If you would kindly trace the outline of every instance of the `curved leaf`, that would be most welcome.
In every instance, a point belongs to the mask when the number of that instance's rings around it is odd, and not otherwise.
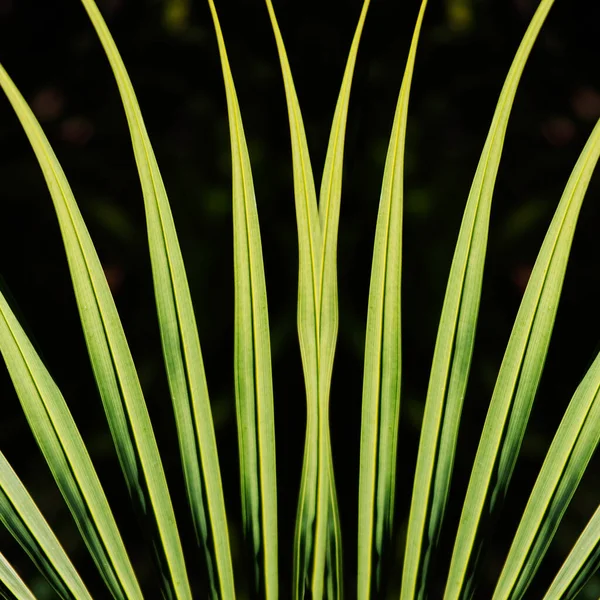
[[[600,440],[600,430],[597,425],[600,418],[600,354],[576,391],[549,450],[522,518],[494,593],[494,600],[505,598],[517,599],[523,596],[545,553],[591,457]],[[600,125],[599,121],[571,176],[567,189],[572,188],[575,198],[572,202],[576,205],[581,202],[592,172],[600,155]]]
[[[52,530],[35,504],[25,487],[11,467],[4,455],[0,451],[0,520],[24,549],[42,574],[63,599],[91,600],[91,596]],[[5,581],[14,577],[7,571],[0,572],[0,579],[4,580],[7,587],[15,584],[18,588],[18,583]]]
[[[5,596],[4,590],[17,600],[35,600],[35,597],[16,572],[8,562],[4,556],[0,553],[0,594]]]
[[[500,370],[477,453],[462,514],[451,565],[451,572],[446,591],[447,598],[456,598],[463,588],[482,513],[491,512],[506,493],[542,371],[551,335],[575,227],[582,201],[597,158],[590,148],[597,143],[591,140],[570,178],[540,251],[518,313]]]
[[[101,485],[86,448],[60,391],[52,379],[9,307],[4,297],[0,292],[0,349],[30,426],[63,496],[102,576],[115,598],[142,598],[141,591]],[[0,85],[4,76],[0,70]]]
[[[227,98],[232,152],[235,286],[235,377],[243,512],[245,531],[251,539],[256,560],[255,568],[257,587],[263,579],[265,598],[278,598],[277,517],[275,439],[269,327],[266,290],[259,224],[250,163],[239,106],[220,25],[213,0],[209,0],[218,41]]]
[[[492,198],[510,112],[521,76],[530,51],[553,1],[542,0],[522,40],[504,84],[468,198],[448,280],[435,348],[423,418],[408,528],[401,594],[402,600],[423,596],[432,554],[437,546],[450,488],[458,431],[471,363],[480,300]],[[459,595],[464,585],[464,573],[471,556],[471,546],[462,542],[457,547],[446,593],[448,599]]]
[[[162,464],[137,374],[119,317],[99,259],[63,171],[44,133],[32,112],[6,73],[2,70],[1,83],[27,135],[41,167],[54,204],[62,234],[81,320],[92,365],[113,438],[129,490],[141,515],[156,526],[158,538],[155,548],[159,553],[164,586],[167,594],[186,599],[191,596],[181,545]]]
[[[192,302],[184,264],[166,191],[133,88],[120,55],[105,23],[93,0],[82,0],[111,65],[125,109],[144,198],[155,292],[163,351],[176,421],[187,492],[197,537],[203,544],[214,596],[233,598],[235,594],[226,515],[216,443],[206,379]],[[217,584],[213,571],[213,553],[218,577]]]
[[[373,590],[380,592],[381,562],[390,548],[394,516],[396,476],[396,457],[400,404],[401,372],[401,289],[404,151],[409,97],[418,41],[427,1],[423,0],[416,23],[398,101],[385,165],[373,253],[365,347],[361,432],[359,487],[357,598],[369,599]],[[371,574],[375,563],[375,583]]]
[[[600,506],[599,506],[569,554],[566,560],[542,600],[572,600],[578,596],[579,592],[587,582],[600,569]]]
[[[333,120],[325,164],[318,208],[302,120],[285,49],[271,1],[266,1],[277,45],[285,87],[291,136],[299,252],[298,328],[307,396],[307,427],[302,478],[296,525],[293,598],[302,598],[309,593],[315,598],[337,598],[341,596],[341,535],[332,463],[329,424],[329,396],[338,324],[337,285],[337,238],[341,192],[344,137],[351,83],[360,39],[370,0],[365,0],[351,47]]]

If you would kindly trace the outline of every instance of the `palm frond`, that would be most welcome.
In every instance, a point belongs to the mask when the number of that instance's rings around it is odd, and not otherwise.
[[[158,557],[165,592],[177,598],[190,598],[191,594],[181,545],[160,456],[135,367],[115,305],[99,259],[63,171],[41,127],[30,109],[4,70],[0,74],[0,82],[28,137],[40,165],[53,201],[62,234],[81,320],[92,365],[111,431],[130,494],[143,518],[156,527]]]
[[[82,0],[110,62],[120,92],[127,118],[144,198],[156,301],[164,356],[178,432],[180,451],[189,502],[197,537],[204,547],[213,596],[234,597],[234,583],[226,515],[214,429],[202,356],[187,276],[166,191],[133,88],[121,57],[100,13],[92,0]],[[213,559],[217,570],[214,574]]]
[[[462,407],[468,381],[480,301],[492,199],[510,112],[525,64],[544,21],[554,0],[542,0],[520,44],[502,89],[468,198],[449,275],[434,353],[422,425],[410,513],[403,573],[401,598],[405,600],[422,594],[427,578],[428,568],[439,537],[449,494]],[[446,592],[448,600],[459,594],[464,582],[452,570]],[[453,569],[466,568],[462,561],[468,562],[471,551],[462,543],[457,548],[455,556],[462,551],[465,555],[453,560]]]
[[[522,597],[541,562],[592,455],[600,440],[600,431],[597,426],[600,415],[600,401],[597,401],[600,388],[600,354],[591,366],[572,399],[551,445],[524,512],[494,593],[494,600]],[[561,205],[571,206],[572,215],[563,214],[565,235],[568,239],[572,237],[578,212],[591,177],[600,155],[600,121],[590,137],[570,177]],[[553,252],[568,256],[570,239],[561,246],[558,239]]]
[[[304,460],[296,527],[293,597],[302,599],[309,591],[315,597],[340,598],[342,585],[341,536],[331,453],[329,426],[329,396],[338,325],[337,284],[337,238],[341,193],[344,138],[351,84],[359,43],[370,0],[365,0],[351,47],[334,115],[325,163],[318,207],[302,119],[285,48],[271,1],[266,1],[276,40],[285,86],[292,143],[296,213],[298,230],[299,254],[298,328],[307,396],[307,425]]]
[[[34,435],[91,554],[103,578],[115,598],[142,598],[142,594],[106,498],[83,441],[61,394],[9,307],[4,297],[0,292],[0,348],[27,419]],[[13,479],[13,488],[21,496],[11,501],[15,507],[24,501],[24,490],[18,487]],[[73,577],[73,572],[63,567],[62,572],[69,572],[71,582],[79,586],[78,579]],[[4,84],[4,73],[0,72],[0,85]],[[4,465],[9,475],[8,465]],[[38,523],[38,533],[42,526]]]
[[[499,373],[475,460],[458,530],[446,593],[448,598],[455,598],[465,586],[471,556],[474,551],[482,513],[491,513],[506,493],[542,372],[555,318],[576,223],[584,196],[598,157],[596,130],[585,147],[568,182],[540,251],[518,313]]]
[[[233,359],[243,528],[253,582],[235,587],[234,562],[239,547],[230,536],[208,385],[187,274],[167,192],[128,72],[95,0],[80,0],[108,59],[124,108],[143,196],[159,329],[189,508],[197,543],[204,554],[209,583],[200,593],[213,599],[233,600],[247,590],[251,596],[277,600],[281,585],[271,341],[261,234],[250,159],[239,103],[215,1],[208,0],[223,74],[231,148],[235,310]],[[306,432],[293,547],[292,600],[342,600],[344,593],[341,528],[333,461],[329,407],[338,332],[338,241],[346,129],[354,70],[370,1],[364,0],[348,54],[330,131],[321,184],[317,195],[303,121],[285,46],[271,0],[265,0],[283,77],[290,131],[299,258],[297,324],[306,395]],[[555,0],[539,0],[503,85],[466,203],[446,287],[425,401],[404,549],[400,589],[389,590],[403,600],[421,600],[432,593],[434,559],[448,506],[464,400],[467,390],[480,305],[492,202],[509,120],[524,68]],[[169,600],[192,600],[192,562],[184,554],[162,461],[137,372],[104,271],[65,175],[33,111],[0,64],[0,83],[35,153],[56,211],[91,365],[130,498],[158,567],[151,575]],[[358,490],[356,598],[362,600],[384,595],[388,566],[394,558],[396,471],[402,379],[402,296],[405,147],[410,91],[427,0],[421,0],[398,98],[385,162],[372,261],[365,345]],[[508,490],[543,372],[580,210],[600,155],[599,120],[573,169],[538,254],[500,366],[463,503],[443,595],[446,600],[478,597],[479,565],[491,527]],[[142,600],[141,587],[87,449],[66,402],[3,291],[0,280],[0,350],[30,428],[109,595],[119,600]],[[600,352],[574,393],[542,465],[493,592],[493,600],[520,600],[527,596],[600,439]],[[0,521],[62,600],[91,600],[91,594],[58,538],[4,455],[0,451]],[[543,600],[573,600],[600,567],[600,511],[598,507],[548,589]],[[33,581],[25,581],[9,548],[0,551],[0,597],[32,600],[38,593]],[[174,4],[163,11],[172,26],[181,8]]]

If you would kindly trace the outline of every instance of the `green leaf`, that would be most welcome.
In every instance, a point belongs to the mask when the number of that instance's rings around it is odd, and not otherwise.
[[[548,452],[513,541],[494,594],[494,600],[522,598],[541,562],[592,455],[600,440],[600,429],[596,426],[600,418],[600,355],[598,355],[573,397]],[[600,155],[600,124],[599,120],[572,173],[557,212],[563,211],[565,237],[572,236],[576,217],[591,177]],[[557,242],[554,252],[563,252],[568,255],[568,246],[559,247]],[[570,208],[575,216],[568,223],[565,205]]]
[[[494,600],[505,598],[518,599],[523,597],[549,546],[573,495],[600,440],[600,430],[597,425],[600,420],[600,354],[577,390],[563,419],[547,455],[519,525],[494,593]]]
[[[595,144],[595,138],[583,153],[568,183],[542,246],[518,313],[499,374],[477,453],[459,526],[446,593],[447,598],[458,597],[464,587],[480,524],[481,514],[490,514],[505,495],[519,450],[542,371],[553,326],[577,218],[597,157],[595,150],[590,150]]]
[[[10,598],[16,598],[16,600],[35,600],[35,597],[22,580],[17,573],[3,555],[0,552],[0,595],[8,597],[6,593],[10,594]]]
[[[55,535],[24,486],[2,453],[0,451],[0,520],[28,554],[39,570],[62,598],[75,598],[79,600],[92,600],[90,595]],[[8,571],[0,569],[0,578],[9,589],[18,583],[8,581],[12,576]]]
[[[403,573],[401,599],[406,600],[423,596],[432,555],[437,545],[450,489],[459,426],[471,363],[480,300],[492,198],[510,112],[524,66],[553,0],[542,0],[517,51],[501,93],[468,198],[450,271],[436,342],[423,418],[409,520]],[[464,584],[464,573],[452,572],[446,592],[448,599],[460,594]],[[461,556],[453,561],[453,569],[465,571],[471,555],[471,547],[461,542]]]
[[[409,97],[418,41],[427,2],[423,0],[415,27],[396,110],[385,166],[374,245],[366,334],[362,408],[359,487],[357,598],[369,599],[373,590],[380,592],[381,576],[381,562],[391,546],[395,500],[397,443],[400,405],[401,373],[401,291],[404,151]],[[372,573],[374,562],[376,567],[375,586]]]
[[[573,600],[591,577],[596,574],[600,566],[600,506],[599,506],[579,538],[544,596],[543,600]]]
[[[319,212],[322,240],[321,260],[315,284],[299,290],[299,295],[304,295],[307,303],[313,297],[312,288],[318,291],[315,309],[317,327],[313,335],[317,341],[318,355],[317,387],[318,391],[318,446],[316,487],[304,488],[316,501],[316,513],[314,529],[314,543],[311,590],[314,598],[322,597],[323,581],[328,581],[328,597],[342,597],[342,544],[330,441],[329,416],[329,399],[338,328],[337,243],[342,183],[344,142],[351,87],[358,49],[370,1],[365,0],[359,18],[350,50],[332,123],[319,197]],[[306,337],[312,333],[307,331],[299,337]]]
[[[483,512],[492,512],[498,502],[504,498],[518,453],[542,371],[550,339],[579,210],[597,158],[588,152],[584,153],[567,185],[539,254],[517,316],[500,371],[482,434],[463,510],[453,558],[454,567],[448,590],[455,592],[459,586],[460,563],[463,577],[466,570],[466,557],[474,543],[478,521]]]
[[[341,535],[331,453],[329,425],[329,396],[338,324],[337,285],[337,238],[341,192],[344,139],[351,83],[360,39],[370,0],[365,0],[351,47],[333,120],[325,164],[318,208],[302,119],[285,49],[271,1],[266,1],[276,41],[284,80],[291,134],[295,197],[299,247],[298,329],[307,396],[307,428],[302,478],[296,523],[293,598],[303,598],[310,593],[313,598],[341,598]]]
[[[0,292],[0,349],[30,426],[66,502],[104,580],[115,598],[142,598],[142,594],[109,506],[86,448],[60,391],[52,379]],[[0,84],[4,84],[4,75],[0,69]]]
[[[57,213],[89,354],[113,438],[130,493],[141,515],[152,523],[157,536],[154,547],[159,552],[165,594],[179,598],[192,598],[178,532],[162,464],[137,374],[119,317],[99,259],[63,171],[50,145],[34,115],[6,73],[2,69],[0,82],[28,137],[41,167]]]
[[[110,62],[125,109],[144,198],[155,292],[163,351],[174,409],[188,497],[197,537],[203,544],[214,597],[233,598],[235,594],[228,530],[214,428],[203,361],[190,292],[182,256],[165,188],[132,85],[116,46],[100,13],[92,0],[82,0]],[[216,566],[218,583],[213,572],[213,559]]]
[[[232,151],[234,248],[235,294],[235,379],[243,516],[245,534],[251,538],[256,561],[255,576],[258,590],[261,586],[259,581],[264,578],[264,597],[278,598],[276,467],[273,398],[269,327],[265,278],[258,217],[249,156],[238,102],[221,28],[213,1],[209,0],[218,42],[227,99]]]
[[[295,203],[298,232],[299,264],[298,329],[305,381],[307,402],[307,421],[305,446],[294,543],[293,596],[294,600],[304,598],[307,585],[311,586],[311,558],[314,552],[314,528],[316,512],[316,499],[311,492],[317,489],[319,440],[318,365],[317,305],[318,301],[317,276],[316,272],[321,260],[322,248],[322,235],[318,212],[315,186],[301,113],[283,41],[270,0],[266,1],[274,33],[283,74],[291,136]],[[334,548],[333,563],[327,564],[335,584],[341,579],[341,562],[339,558],[339,548]]]

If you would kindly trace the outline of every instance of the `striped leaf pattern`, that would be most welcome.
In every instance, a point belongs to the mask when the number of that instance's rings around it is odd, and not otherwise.
[[[166,191],[133,88],[120,55],[100,13],[92,0],[82,0],[84,6],[103,46],[117,82],[126,114],[144,198],[156,301],[164,357],[175,415],[188,498],[197,538],[204,546],[213,597],[234,597],[234,584],[229,539],[218,457],[207,384],[191,297],[184,264]]]
[[[385,166],[374,245],[367,321],[361,427],[361,448],[359,482],[358,556],[357,597],[367,599],[373,593],[380,593],[382,561],[390,549],[393,530],[395,503],[397,443],[400,408],[401,364],[401,288],[404,152],[409,96],[419,36],[427,2],[423,0],[420,8],[399,96]]]
[[[235,378],[243,520],[246,534],[250,540],[255,559],[255,577],[257,590],[261,590],[265,598],[278,598],[277,498],[274,418],[269,329],[266,288],[258,217],[249,156],[238,102],[221,29],[214,4],[209,0],[217,35],[228,105],[232,154],[234,241],[235,293]]]
[[[277,45],[285,87],[291,136],[299,252],[298,328],[307,398],[307,426],[304,459],[296,528],[293,593],[295,598],[314,597],[340,598],[342,593],[341,536],[332,462],[329,429],[329,397],[338,323],[337,284],[337,241],[342,179],[343,149],[351,83],[360,39],[369,5],[368,0],[364,2],[350,51],[333,120],[325,163],[318,205],[300,109],[284,45],[271,1],[266,1]]]
[[[292,590],[281,590],[271,341],[261,237],[251,166],[235,85],[214,0],[208,0],[224,79],[231,144],[235,306],[234,370],[243,530],[251,557],[252,597],[341,600],[355,574],[342,572],[342,542],[330,436],[329,404],[338,329],[337,239],[340,215],[346,123],[358,48],[370,3],[364,0],[350,50],[332,123],[320,190],[317,196],[303,121],[284,43],[271,0],[265,0],[281,66],[289,119],[299,255],[297,325],[305,381],[307,425],[294,540]],[[207,382],[188,280],[169,200],[134,89],[114,41],[94,0],[80,0],[105,52],[121,96],[143,194],[158,320],[188,502],[197,541],[204,553],[209,582],[201,597],[233,600],[247,591],[234,579],[235,545],[231,542]],[[540,0],[504,83],[468,197],[449,274],[429,379],[407,525],[400,594],[402,600],[424,599],[439,574],[433,565],[448,502],[460,423],[475,342],[493,194],[511,111],[528,58],[554,0]],[[135,366],[102,266],[64,173],[38,121],[5,70],[0,65],[0,83],[35,152],[56,211],[92,369],[131,499],[155,558],[164,598],[191,600],[196,566],[184,555],[164,470]],[[383,597],[399,530],[395,513],[397,449],[402,376],[401,303],[404,155],[410,90],[427,0],[421,0],[395,112],[383,177],[373,252],[365,346],[360,453],[356,591],[358,600]],[[541,247],[504,354],[471,473],[445,582],[444,600],[476,598],[478,559],[485,547],[487,527],[502,506],[520,450],[550,342],[579,213],[600,155],[600,121],[592,132],[575,165]],[[0,290],[0,350],[28,423],[109,595],[119,600],[141,600],[143,593],[94,467],[66,401]],[[600,439],[600,353],[574,392],[533,487],[493,593],[493,600],[525,599]],[[62,600],[90,600],[91,594],[49,524],[4,455],[0,451],[0,520]],[[574,600],[600,566],[600,509],[596,510],[546,592],[544,600]],[[0,553],[0,596],[32,600],[36,589],[15,570],[3,549]]]
[[[191,598],[185,562],[162,464],[138,378],[121,323],[99,259],[63,171],[36,118],[6,74],[2,70],[0,82],[19,118],[40,164],[57,213],[90,358],[113,438],[131,496],[141,517],[156,529],[158,557],[165,593],[182,598]]]

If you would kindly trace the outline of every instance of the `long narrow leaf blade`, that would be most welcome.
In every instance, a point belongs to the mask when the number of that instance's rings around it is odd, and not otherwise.
[[[92,556],[104,580],[115,598],[142,598],[142,594],[106,498],[83,441],[61,394],[8,305],[4,297],[0,292],[0,349],[27,418],[35,437]]]
[[[542,25],[554,0],[542,0],[522,40],[504,84],[468,198],[449,276],[433,359],[421,432],[408,529],[401,594],[403,600],[423,595],[428,575],[428,567],[437,544],[447,503],[452,474],[458,431],[471,363],[480,300],[492,198],[511,109],[525,64]]]
[[[35,504],[25,487],[11,467],[4,455],[0,451],[0,520],[28,554],[38,569],[62,598],[75,598],[83,600],[91,600],[91,597],[79,575],[52,530]]]
[[[203,543],[214,595],[232,599],[235,595],[230,545],[215,435],[201,350],[186,272],[166,191],[132,85],[114,41],[93,0],[82,0],[110,62],[122,99],[128,122],[144,198],[155,291],[163,350],[174,408],[187,491],[197,537]],[[219,583],[213,579],[213,554]]]
[[[583,381],[573,399],[556,435],[537,480],[518,528],[493,596],[494,600],[507,598],[518,599],[523,597],[545,554],[591,457],[600,440],[600,432],[597,427],[600,417],[600,358],[597,358],[592,369]]]
[[[349,53],[332,124],[319,197],[319,213],[321,225],[323,247],[317,287],[319,291],[317,312],[319,316],[318,341],[319,346],[318,365],[318,474],[316,492],[316,508],[313,577],[313,591],[317,598],[322,592],[322,581],[332,576],[328,574],[334,568],[339,581],[337,594],[341,594],[342,573],[341,552],[342,546],[330,440],[329,417],[329,399],[338,325],[337,242],[341,197],[345,133],[351,87],[359,45],[370,2],[365,0],[363,4]],[[328,565],[333,558],[335,565]]]
[[[480,517],[484,512],[491,513],[500,499],[505,495],[524,433],[545,360],[561,290],[576,222],[584,193],[591,175],[591,167],[588,163],[581,174],[581,182],[570,180],[542,246],[517,316],[497,381],[477,453],[464,505],[451,566],[451,576],[448,582],[447,593],[453,599],[463,585],[468,566],[468,559],[473,550]]]
[[[313,532],[316,510],[316,505],[309,491],[316,488],[318,452],[318,343],[318,332],[319,316],[317,312],[318,297],[317,274],[322,252],[322,236],[317,204],[315,187],[302,117],[284,44],[271,1],[266,0],[280,60],[285,88],[291,139],[296,217],[298,232],[299,266],[298,303],[298,330],[307,398],[307,422],[303,464],[295,532],[293,578],[293,599],[303,598],[305,587],[310,579],[310,564],[313,551]]]
[[[341,593],[341,536],[331,454],[329,426],[329,395],[338,324],[336,254],[342,178],[343,149],[351,83],[360,39],[369,4],[368,0],[364,2],[350,51],[334,116],[324,170],[318,211],[316,204],[304,130],[283,41],[270,0],[266,0],[277,44],[285,86],[291,135],[299,245],[299,280],[298,327],[307,393],[307,429],[303,470],[297,521],[294,566],[294,598],[303,598],[308,592],[314,597],[339,597]]]
[[[600,568],[600,506],[599,506],[579,538],[544,596],[543,600],[573,600],[586,583]]]
[[[15,598],[17,600],[35,600],[35,597],[17,573],[4,556],[0,552],[0,595],[11,594],[5,597]]]
[[[227,98],[232,152],[234,242],[235,290],[235,377],[243,511],[246,534],[251,538],[256,561],[256,583],[265,598],[278,598],[276,470],[274,418],[269,328],[266,287],[258,217],[253,185],[250,161],[238,102],[221,28],[213,1],[209,0],[218,42]]]
[[[464,505],[451,565],[450,575],[446,590],[447,598],[456,598],[464,588],[476,542],[477,534],[482,514],[490,514],[506,493],[543,368],[553,326],[575,227],[581,206],[597,157],[591,149],[596,144],[593,139],[580,159],[568,183],[540,251],[518,313],[498,377],[477,453]]]
[[[409,98],[418,42],[427,1],[423,0],[416,23],[397,104],[385,166],[374,244],[366,334],[361,429],[359,488],[357,597],[365,600],[380,592],[382,560],[389,548],[393,529],[395,497],[397,439],[400,407],[401,371],[401,293],[404,151]],[[373,566],[376,571],[373,579]]]
[[[34,115],[12,82],[3,70],[1,83],[29,139],[41,167],[54,203],[66,251],[74,289],[90,358],[113,438],[130,493],[141,515],[154,523],[158,537],[154,546],[158,554],[165,593],[180,598],[190,598],[191,594],[183,554],[164,472],[138,377],[119,317],[99,259],[63,171],[50,145]]]
[[[578,388],[570,404],[547,455],[514,538],[502,572],[494,593],[494,600],[507,598],[516,599],[523,596],[544,555],[592,455],[600,440],[600,430],[597,425],[600,414],[600,354],[596,359]],[[599,121],[584,149],[567,185],[573,197],[572,202],[580,205],[591,176],[600,155],[600,125]]]

